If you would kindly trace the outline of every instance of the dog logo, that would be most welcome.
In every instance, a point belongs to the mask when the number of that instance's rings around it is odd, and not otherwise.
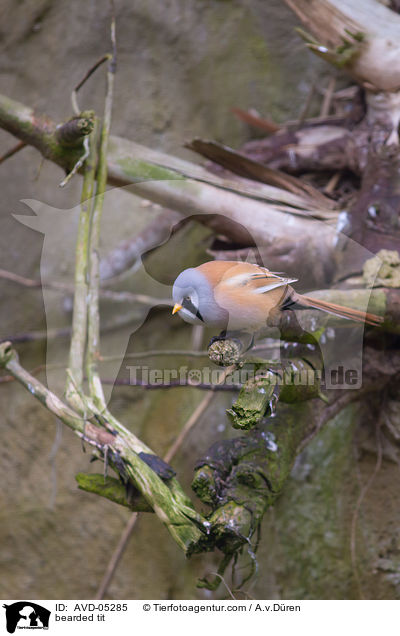
[[[48,629],[49,621],[51,612],[47,609],[37,604],[30,601],[20,601],[9,605],[5,604],[3,606],[6,611],[6,623],[7,631],[12,634],[15,632],[16,628],[21,629]]]

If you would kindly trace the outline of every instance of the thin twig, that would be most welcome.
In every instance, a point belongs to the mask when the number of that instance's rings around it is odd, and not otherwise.
[[[342,171],[340,170],[333,174],[333,175],[329,180],[326,186],[325,186],[323,190],[325,194],[332,195],[342,175]]]
[[[214,576],[219,578],[225,587],[232,599],[237,600],[232,591],[226,582],[223,576],[217,572],[210,572],[211,575],[215,575]]]
[[[33,369],[28,371],[29,375],[36,376],[47,368],[45,364],[41,364],[43,365],[39,365]],[[0,384],[4,383],[15,382],[17,378],[12,375],[5,375],[0,377]],[[60,365],[61,368],[64,365]]]
[[[138,519],[138,513],[134,511],[131,515],[121,535],[117,546],[112,555],[100,585],[95,595],[95,599],[103,599],[114,575],[119,563],[126,548],[134,527]]]
[[[312,432],[302,441],[297,450],[297,454],[300,454],[304,449],[320,431],[322,427],[337,415],[344,408],[352,402],[360,400],[365,392],[361,390],[356,391],[352,390],[347,392],[330,404],[324,408],[319,419],[318,419]]]
[[[45,160],[46,159],[42,156],[41,156],[38,168],[37,169],[36,173],[33,179],[34,182],[38,181],[40,177],[41,173]]]
[[[257,113],[252,111],[246,111],[242,109],[238,108],[231,108],[232,112],[241,120],[253,126],[266,131],[269,133],[274,133],[280,130],[281,126],[272,120],[261,116]]]
[[[111,0],[111,38],[113,50],[112,60],[107,73],[108,87],[106,99],[100,154],[97,194],[99,194],[100,206],[96,206],[93,216],[93,226],[95,230],[95,234],[93,238],[90,268],[91,293],[96,300],[96,286],[98,295],[99,277],[99,267],[98,256],[93,251],[93,244],[98,240],[99,224],[104,193],[107,180],[107,152],[108,138],[111,121],[111,114],[116,57],[115,9],[113,0]],[[94,358],[97,344],[96,339],[99,333],[98,310],[97,315],[89,312],[88,350],[87,361],[87,369],[91,391],[96,397],[98,402],[105,406],[104,398]],[[95,598],[103,598],[114,575],[118,564],[124,552],[138,517],[138,513],[133,513],[130,518],[109,563]],[[93,256],[97,256],[97,260],[93,260]]]
[[[316,89],[315,83],[313,82],[310,87],[305,103],[301,110],[296,124],[296,128],[300,128],[304,122],[307,118]]]
[[[0,164],[4,162],[15,154],[17,153],[26,146],[27,146],[27,142],[21,141],[14,146],[0,157]]]
[[[380,415],[376,424],[375,435],[376,433],[377,454],[377,458],[374,469],[369,478],[362,488],[357,500],[352,518],[351,527],[350,545],[352,566],[361,599],[364,599],[359,572],[357,566],[356,543],[356,537],[357,525],[361,506],[366,495],[381,468],[383,453],[381,435],[381,428],[383,420],[386,397],[386,392],[385,390],[380,411]]]
[[[0,269],[0,278],[19,284],[26,287],[37,288],[43,287],[41,281],[27,278],[13,272],[4,269]],[[56,289],[64,289],[64,285],[61,283],[57,283],[53,284],[49,284],[52,289],[55,285]],[[73,286],[69,286],[72,291]]]
[[[208,351],[174,350],[150,350],[136,353],[125,354],[124,359],[138,359],[149,357],[175,356],[194,357],[208,357]],[[66,367],[63,363],[52,363],[50,364],[42,364],[28,371],[32,375],[34,376],[43,371],[46,371],[50,369],[61,369]],[[99,359],[99,364],[117,360],[121,360],[121,356],[101,356]],[[0,383],[6,383],[13,382],[17,379],[11,375],[5,375],[0,377]],[[110,384],[111,381],[101,379],[104,384]],[[211,389],[211,385],[204,385],[200,388],[206,388]],[[69,329],[67,336],[72,332]],[[119,385],[119,380],[115,382]],[[12,341],[8,338],[6,339]]]
[[[58,187],[64,188],[71,179],[82,167],[88,157],[90,152],[89,147],[89,141],[86,136],[82,144],[84,149],[82,154],[79,158],[74,165],[72,169],[60,183]]]
[[[74,112],[77,116],[81,113],[77,100],[77,94],[80,89],[97,69],[105,62],[111,57],[108,53],[102,57],[89,69],[85,75],[75,87],[72,92],[71,96],[71,100],[72,106]]]
[[[336,77],[331,77],[329,81],[327,89],[324,92],[324,98],[321,107],[320,113],[320,117],[327,117],[331,108],[332,100],[336,83]]]
[[[43,340],[53,340],[57,338],[62,338],[71,336],[72,330],[70,326],[67,327],[33,331],[17,333],[18,334],[2,336],[0,340],[8,340],[14,343],[33,342]],[[125,314],[115,316],[112,321],[111,320],[101,325],[101,333],[105,333],[116,330],[131,324],[135,321],[137,321],[137,315]]]
[[[116,386],[126,386],[139,387],[151,390],[156,389],[166,389],[184,387],[189,387],[209,391],[237,391],[241,389],[243,385],[241,384],[217,385],[209,383],[200,383],[194,382],[189,379],[185,381],[178,380],[167,383],[161,383],[153,384],[149,382],[145,382],[140,380],[131,381],[130,379],[118,379],[114,380],[106,378],[101,378],[102,384]]]
[[[23,332],[12,335],[1,336],[1,340],[6,340],[11,342],[14,344],[18,343],[33,342],[45,340],[53,340],[59,338],[63,338],[71,336],[71,327],[66,327],[64,328],[59,328],[43,330],[36,330],[27,332]]]
[[[139,352],[131,353],[124,355],[125,359],[140,359],[143,357],[177,356],[192,357],[208,357],[208,351],[204,351],[182,350],[167,349],[165,350],[151,350]],[[100,362],[111,361],[119,358],[112,356],[103,356],[100,358]]]
[[[157,298],[144,294],[136,294],[129,292],[117,292],[100,288],[99,294],[100,298],[114,302],[136,302],[153,307],[157,305],[165,305],[172,306],[174,302],[169,298]],[[40,280],[27,278],[4,269],[0,269],[0,279],[4,279],[26,287],[47,289],[56,291],[73,293],[76,289],[74,284],[53,281],[42,283]]]
[[[72,333],[69,357],[69,369],[65,391],[67,400],[76,406],[80,405],[81,400],[78,394],[82,391],[84,357],[86,345],[87,325],[88,281],[87,282],[88,251],[90,231],[90,215],[93,197],[97,156],[97,121],[89,140],[89,156],[85,168],[81,198],[81,204],[76,245],[75,264],[74,297],[72,324]]]
[[[100,227],[108,173],[107,160],[107,154],[112,112],[114,80],[116,68],[116,38],[114,5],[111,1],[112,12],[111,19],[111,34],[112,54],[109,61],[107,72],[107,87],[101,135],[97,173],[97,180],[96,195],[92,211],[88,267],[89,271],[89,278],[87,312],[88,322],[86,360],[86,367],[91,397],[99,408],[106,411],[106,403],[97,368],[97,359],[99,355],[99,338],[100,332],[99,309],[99,259]]]
[[[232,371],[236,369],[236,365],[232,365],[225,369],[211,391],[203,398],[185,424],[174,442],[168,450],[163,459],[168,463],[170,462],[178,450],[189,433],[195,425],[212,400],[214,394],[215,388],[224,383],[227,377]]]

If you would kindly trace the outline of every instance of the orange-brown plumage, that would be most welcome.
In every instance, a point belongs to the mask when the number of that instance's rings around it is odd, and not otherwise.
[[[195,295],[190,297],[191,307],[195,306],[200,320],[207,324],[235,330],[256,331],[265,325],[268,317],[274,317],[278,312],[291,306],[315,308],[341,317],[376,326],[382,323],[382,319],[378,316],[298,294],[290,285],[295,279],[281,276],[255,264],[230,261],[211,261],[189,270],[185,270],[178,278],[174,287],[175,311],[182,309],[180,302],[178,289],[181,284],[189,289],[192,281]],[[188,311],[182,317],[192,323]]]

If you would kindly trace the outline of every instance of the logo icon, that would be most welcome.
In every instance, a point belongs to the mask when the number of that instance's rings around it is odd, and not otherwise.
[[[30,601],[21,601],[8,605],[3,603],[3,606],[6,610],[6,623],[7,631],[12,634],[15,632],[16,628],[21,629],[48,629],[49,620],[51,612],[47,609],[37,604]]]

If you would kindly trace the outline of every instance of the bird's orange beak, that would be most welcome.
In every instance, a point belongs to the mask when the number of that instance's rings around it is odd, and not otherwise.
[[[181,305],[177,303],[176,303],[173,308],[172,313],[173,314],[174,314],[181,310],[182,309],[182,305]]]

